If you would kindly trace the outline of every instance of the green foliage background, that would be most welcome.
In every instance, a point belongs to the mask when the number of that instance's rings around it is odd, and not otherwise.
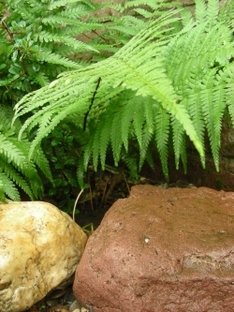
[[[34,19],[38,24],[19,39],[12,41],[8,31],[3,27],[3,41],[8,42],[11,57],[20,69],[16,76],[5,81],[5,98],[14,88],[21,93],[17,97],[18,102],[15,106],[15,120],[21,119],[23,126],[19,132],[21,140],[25,135],[32,142],[28,151],[30,161],[35,161],[34,152],[39,150],[48,156],[54,177],[55,186],[50,187],[52,193],[65,188],[71,194],[70,185],[76,188],[85,186],[84,174],[91,163],[96,171],[100,167],[105,168],[107,156],[112,155],[114,166],[125,163],[132,175],[137,175],[144,162],[153,163],[153,145],[160,157],[165,178],[168,178],[168,153],[173,149],[176,169],[182,161],[185,172],[187,165],[187,138],[191,140],[200,155],[203,166],[205,166],[205,138],[207,133],[209,140],[215,165],[218,171],[221,127],[224,113],[228,112],[234,125],[233,94],[233,21],[234,5],[233,1],[227,1],[220,11],[218,0],[209,0],[207,5],[203,0],[197,0],[195,15],[183,9],[175,9],[174,3],[148,1],[126,1],[125,5],[111,5],[116,14],[110,17],[92,13],[101,8],[88,1],[42,1],[39,9],[37,1],[25,1],[25,5],[30,3],[34,15],[47,5],[45,16],[31,19],[24,16],[30,26]],[[85,45],[76,39],[80,35],[87,39]],[[14,9],[14,14],[24,14],[18,7]],[[21,98],[32,87],[36,90]],[[22,75],[25,79],[26,90],[21,87],[25,84],[21,81]],[[14,44],[17,40],[21,44],[19,48]],[[59,79],[53,80],[59,72]],[[28,43],[23,43],[26,36]]]
[[[55,169],[48,160],[49,156],[47,147],[51,144],[51,138],[45,143],[44,150],[38,145],[32,158],[28,157],[31,138],[35,138],[35,133],[25,133],[22,141],[18,142],[18,134],[25,117],[19,120],[11,127],[14,106],[25,94],[46,85],[57,77],[59,73],[69,69],[77,69],[82,67],[82,63],[71,57],[75,53],[81,53],[89,51],[99,53],[96,48],[77,40],[74,36],[101,26],[94,23],[85,23],[81,21],[82,17],[97,9],[90,1],[37,1],[33,0],[27,1],[10,0],[0,3],[0,15],[1,19],[0,38],[0,89],[1,107],[0,111],[1,123],[0,146],[0,199],[4,200],[6,195],[10,198],[16,200],[20,199],[19,187],[32,199],[42,198],[44,185],[48,181],[55,187],[55,177],[52,178],[51,168],[54,174]]]

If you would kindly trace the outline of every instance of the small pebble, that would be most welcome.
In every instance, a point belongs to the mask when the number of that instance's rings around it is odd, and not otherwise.
[[[71,312],[75,312],[73,311],[79,312],[80,312],[81,305],[76,299],[70,306],[70,307],[69,311]],[[77,310],[79,311],[77,311],[76,310]]]

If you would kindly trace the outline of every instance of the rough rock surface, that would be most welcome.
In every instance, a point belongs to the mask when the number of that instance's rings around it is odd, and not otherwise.
[[[25,310],[41,299],[52,289],[70,277],[75,271],[77,265],[83,252],[87,238],[79,226],[66,214],[61,211],[51,204],[43,202],[10,202],[7,204],[0,204],[0,312],[13,312]]]
[[[133,186],[129,199],[119,199],[106,214],[101,224],[88,240],[83,256],[77,268],[75,280],[73,288],[76,298],[84,304],[93,308],[93,312],[205,312],[231,312],[234,308],[234,192],[216,191],[205,187],[197,188],[173,188],[165,189],[148,185]]]

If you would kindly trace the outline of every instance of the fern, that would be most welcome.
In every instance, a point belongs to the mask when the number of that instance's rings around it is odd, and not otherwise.
[[[0,52],[0,60],[2,65],[0,69],[0,93],[3,100],[14,100],[13,103],[17,102],[22,96],[45,85],[55,79],[57,75],[67,69],[75,69],[84,66],[79,60],[71,56],[77,53],[86,52],[91,50],[98,55],[99,51],[90,45],[78,40],[77,36],[88,31],[96,30],[102,27],[102,24],[85,22],[84,17],[96,10],[96,6],[90,1],[68,0],[61,1],[13,0],[0,3],[0,14],[1,18],[0,33],[0,39],[3,45]]]
[[[31,199],[37,198],[41,198],[43,191],[43,185],[41,176],[38,173],[38,169],[46,175],[47,179],[52,182],[52,178],[48,162],[44,155],[43,151],[39,148],[35,151],[31,160],[28,159],[28,151],[31,143],[25,138],[20,142],[18,140],[15,134],[17,134],[22,124],[18,121],[11,129],[10,124],[13,116],[13,112],[11,108],[3,105],[0,108],[0,115],[2,121],[0,135],[0,200],[5,200],[5,195],[14,200],[20,200],[19,188],[25,192]]]
[[[171,41],[166,52],[165,63],[169,77],[171,78],[179,96],[181,98],[180,103],[184,105],[188,111],[191,117],[199,138],[204,148],[204,137],[206,130],[209,138],[214,161],[217,171],[219,168],[219,157],[220,139],[222,119],[225,108],[230,101],[227,99],[225,90],[230,82],[224,79],[220,79],[224,71],[231,66],[230,61],[233,54],[233,49],[232,28],[229,27],[229,20],[219,18],[218,1],[214,0],[210,0],[207,6],[203,0],[196,1],[196,12],[195,19],[191,22],[185,28],[175,39]],[[184,131],[177,130],[174,141],[174,148],[176,152],[176,167],[178,165],[181,154],[185,160],[186,146],[184,143]],[[201,160],[204,166],[206,161],[202,155]],[[175,124],[174,127],[181,128]]]
[[[19,200],[20,196],[18,191],[11,179],[9,179],[9,176],[2,172],[0,172],[0,199],[1,201],[5,201],[5,194],[10,198],[14,200]],[[15,174],[14,176],[16,176]]]
[[[168,12],[155,21],[150,22],[148,26],[121,49],[115,55],[108,59],[92,65],[83,69],[64,74],[57,80],[42,89],[27,96],[16,106],[16,118],[30,111],[40,107],[33,117],[29,118],[24,125],[20,133],[22,135],[23,131],[29,127],[39,126],[37,135],[31,147],[31,155],[35,148],[45,136],[51,132],[65,117],[74,112],[79,113],[80,119],[76,120],[81,125],[85,112],[89,109],[90,101],[100,74],[103,73],[97,95],[89,115],[90,120],[97,117],[103,110],[108,109],[107,104],[112,105],[112,97],[114,99],[125,90],[131,90],[134,96],[133,101],[137,103],[134,111],[130,112],[133,119],[133,129],[140,147],[142,143],[142,128],[144,120],[138,112],[137,97],[144,104],[144,97],[151,97],[154,101],[156,106],[159,105],[180,121],[183,126],[200,152],[203,153],[201,146],[189,117],[184,107],[176,104],[175,100],[177,96],[174,91],[170,80],[166,77],[163,65],[164,60],[161,56],[161,52],[164,46],[169,42],[171,34],[171,30],[168,26],[175,23],[174,12]],[[128,131],[122,131],[123,136],[119,138],[116,132],[116,128],[112,127],[110,140],[116,165],[120,158],[122,143],[128,140]],[[87,147],[86,154],[86,165],[91,152],[97,149]],[[115,121],[116,127],[118,123],[118,115],[120,110],[116,109]],[[95,152],[95,164],[97,160],[97,152]],[[94,144],[97,144],[97,140],[91,139]],[[101,157],[103,160],[103,153]]]
[[[1,157],[1,168],[4,168],[1,175],[4,180],[4,184],[3,182],[0,189],[1,194],[3,194],[1,198],[1,202],[5,200],[5,195],[13,200],[20,200],[20,195],[19,188],[32,199],[35,198],[31,189],[28,182],[26,180],[14,166],[6,160]],[[10,188],[9,190],[9,186],[10,184]]]
[[[22,142],[18,142],[18,132],[21,125],[20,121],[10,128],[13,111],[13,106],[27,93],[49,84],[60,73],[69,69],[76,69],[84,67],[85,62],[75,57],[78,53],[82,54],[88,51],[98,54],[100,52],[94,47],[76,38],[88,31],[95,31],[102,28],[102,24],[87,21],[87,16],[96,11],[98,6],[89,1],[69,0],[53,1],[47,0],[43,1],[29,0],[10,0],[0,2],[0,44],[0,96],[1,100],[0,113],[1,119],[0,132],[0,171],[2,179],[0,194],[4,200],[4,194],[13,199],[19,199],[18,187],[22,189],[31,198],[41,198],[43,191],[43,183],[40,170],[47,176],[46,182],[52,181],[51,170],[42,148],[38,145],[29,161],[28,154],[30,144],[28,132],[24,135]],[[48,122],[42,122],[42,126],[46,126]],[[31,131],[30,138],[35,136]]]
[[[169,178],[168,167],[167,169],[168,153],[168,147],[169,133],[170,117],[168,113],[160,107],[157,110],[156,108],[154,113],[155,119],[155,137],[156,145],[158,150],[162,165],[163,172],[167,180]]]
[[[142,0],[132,0],[128,1],[123,1],[116,4],[115,1],[103,2],[99,11],[105,9],[111,12],[107,17],[97,10],[98,14],[95,14],[90,17],[90,22],[100,24],[101,22],[102,26],[101,29],[89,31],[85,34],[89,42],[92,42],[92,46],[96,48],[100,53],[100,54],[89,53],[89,57],[94,63],[114,54],[134,36],[144,28],[145,28],[146,22],[159,17],[164,10],[168,10],[179,4],[175,1],[171,1],[168,3],[163,0],[156,1],[152,0],[148,1]]]
[[[230,19],[232,15],[225,15],[222,10],[227,10],[226,6],[219,12],[218,0],[210,0],[207,5],[203,0],[197,0],[195,18],[181,11],[181,20],[177,10],[152,15],[151,21],[145,22],[145,28],[140,31],[112,56],[83,68],[61,74],[59,78],[43,88],[24,97],[16,106],[15,119],[34,111],[34,115],[27,119],[20,132],[21,138],[25,131],[37,129],[37,134],[30,148],[30,156],[44,138],[64,120],[75,113],[77,127],[82,128],[85,120],[87,143],[84,147],[84,158],[80,165],[81,170],[86,170],[88,163],[92,160],[96,170],[99,163],[104,167],[107,151],[111,147],[115,165],[129,155],[129,142],[136,141],[139,149],[139,161],[140,167],[149,155],[147,151],[153,142],[160,156],[164,175],[168,177],[167,161],[168,157],[168,144],[172,140],[175,157],[176,168],[182,160],[185,171],[187,160],[186,156],[187,136],[193,142],[201,157],[201,161],[205,167],[204,140],[207,131],[215,164],[218,171],[218,155],[220,144],[220,137],[222,117],[226,108],[234,121],[234,111],[232,103],[233,93],[233,24]],[[233,12],[234,7],[233,2],[228,2],[228,9]],[[147,13],[137,9],[138,14],[148,17]],[[100,85],[97,90],[97,82],[101,79]]]

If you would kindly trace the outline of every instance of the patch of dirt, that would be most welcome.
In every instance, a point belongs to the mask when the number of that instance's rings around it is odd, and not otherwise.
[[[68,287],[59,289],[56,289],[52,291],[42,300],[30,308],[29,310],[25,311],[26,312],[74,312],[72,311],[79,312],[91,312],[90,309],[86,308],[87,307],[82,306],[82,304],[76,301],[72,291],[72,284]]]

